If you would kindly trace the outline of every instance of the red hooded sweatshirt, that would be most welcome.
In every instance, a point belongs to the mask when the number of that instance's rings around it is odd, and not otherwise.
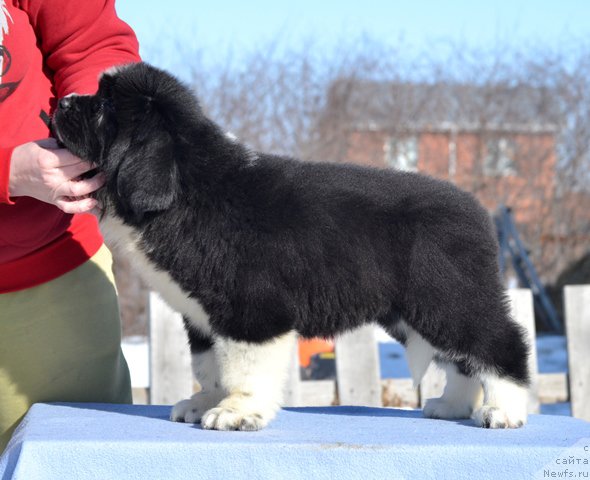
[[[139,61],[137,40],[131,28],[116,16],[113,0],[0,0],[0,293],[22,290],[49,281],[81,265],[97,252],[102,243],[96,220],[92,215],[68,215],[54,206],[29,197],[11,197],[8,187],[12,149],[24,143],[49,137],[49,130],[43,118],[55,109],[56,99],[73,92],[83,94],[96,92],[99,73],[114,65]]]

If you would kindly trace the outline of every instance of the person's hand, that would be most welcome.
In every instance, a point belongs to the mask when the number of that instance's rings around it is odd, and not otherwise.
[[[9,192],[11,197],[28,196],[55,205],[66,213],[78,213],[89,212],[97,207],[97,200],[86,197],[104,185],[104,177],[100,174],[88,179],[78,179],[81,175],[93,169],[92,165],[75,156],[67,150],[59,147],[54,138],[35,142],[27,143],[14,148],[11,160],[9,183]]]

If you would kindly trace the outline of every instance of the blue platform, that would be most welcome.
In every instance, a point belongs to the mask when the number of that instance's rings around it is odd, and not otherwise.
[[[590,423],[567,417],[532,415],[526,427],[515,430],[486,430],[475,427],[471,421],[449,421],[424,419],[420,411],[356,407],[294,408],[282,410],[275,421],[259,432],[222,432],[202,430],[198,425],[173,423],[168,420],[170,407],[91,404],[35,404],[17,430],[0,461],[0,479],[37,480],[136,479],[140,480],[191,479],[286,479],[290,480],[393,479],[518,479],[543,478],[544,468],[562,469],[559,458],[590,458],[584,447],[590,445]]]

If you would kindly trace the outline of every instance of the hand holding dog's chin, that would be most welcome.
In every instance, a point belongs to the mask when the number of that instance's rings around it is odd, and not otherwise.
[[[70,214],[90,212],[97,207],[97,201],[87,196],[102,187],[104,180],[103,175],[97,175],[89,179],[79,180],[80,175],[92,170],[93,166],[77,157],[67,150],[59,147],[53,138],[36,142],[30,142],[14,148],[11,158],[9,181],[10,197],[28,196],[56,206],[65,212]]]

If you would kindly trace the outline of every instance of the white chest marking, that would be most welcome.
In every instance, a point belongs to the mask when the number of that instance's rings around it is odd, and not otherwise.
[[[208,316],[199,301],[193,298],[174,281],[168,272],[157,269],[144,252],[140,246],[140,236],[138,232],[126,225],[121,220],[107,214],[100,222],[100,228],[108,248],[128,258],[132,266],[150,288],[158,292],[167,303],[175,310],[189,317],[192,324],[204,334],[209,334],[211,330]]]

